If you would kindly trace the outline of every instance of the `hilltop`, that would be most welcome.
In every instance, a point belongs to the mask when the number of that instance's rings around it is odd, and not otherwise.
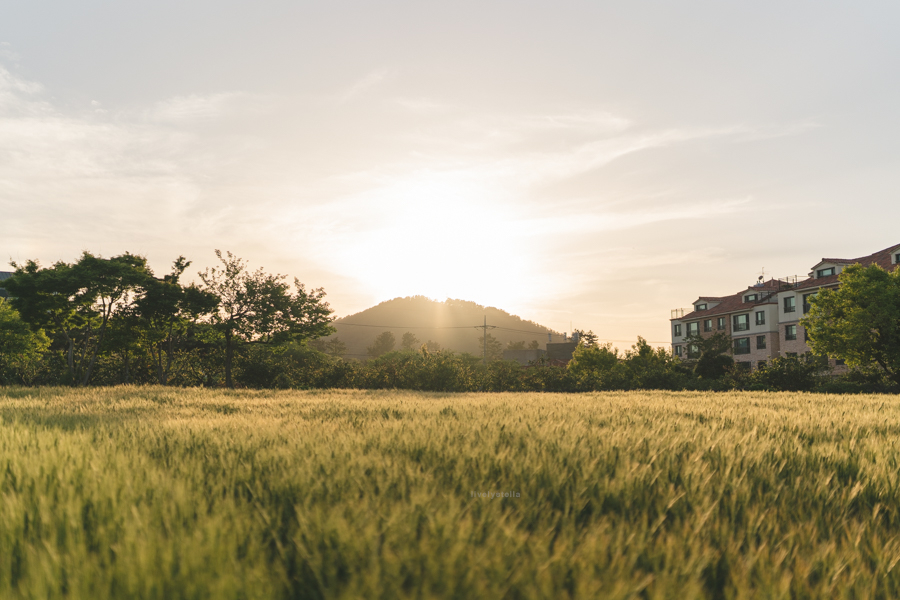
[[[422,296],[414,296],[392,299],[355,314],[338,319],[334,322],[337,332],[331,338],[337,337],[347,345],[346,358],[366,358],[366,348],[372,344],[376,336],[385,331],[391,331],[395,336],[398,350],[404,333],[411,332],[419,339],[418,347],[428,341],[436,342],[444,349],[481,355],[481,347],[478,342],[483,330],[476,328],[487,318],[488,326],[497,326],[488,332],[500,341],[505,348],[508,342],[538,342],[541,348],[545,347],[549,334],[553,334],[553,341],[561,341],[561,334],[535,322],[526,320],[494,307],[486,307],[471,301],[450,299],[441,302]]]

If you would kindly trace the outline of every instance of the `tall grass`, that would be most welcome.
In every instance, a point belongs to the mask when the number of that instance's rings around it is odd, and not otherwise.
[[[237,392],[125,387],[87,390],[6,388],[0,391],[0,598],[890,598],[900,596],[900,482],[898,442],[900,403],[896,397],[753,393],[443,394],[403,392]],[[492,492],[512,492],[509,498],[481,497]]]

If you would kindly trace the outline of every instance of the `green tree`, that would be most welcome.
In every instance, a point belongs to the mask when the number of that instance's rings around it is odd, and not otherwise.
[[[478,340],[479,348],[482,349],[482,353],[485,357],[487,362],[492,362],[498,360],[502,360],[503,351],[503,347],[501,342],[489,333],[486,334],[487,341],[485,346],[485,336],[479,336]]]
[[[218,310],[212,314],[211,321],[225,339],[225,386],[233,388],[233,359],[235,347],[240,344],[267,344],[315,338],[331,334],[335,329],[330,326],[332,310],[324,300],[325,292],[320,288],[309,290],[295,278],[293,294],[283,275],[270,275],[259,269],[250,273],[243,260],[227,252],[225,257],[219,249],[214,252],[222,264],[221,268],[208,268],[199,274],[206,291],[218,298]]]
[[[587,347],[596,347],[598,344],[598,336],[590,330],[586,332],[575,328],[574,333],[578,334],[579,343]]]
[[[734,359],[726,353],[730,351],[732,342],[731,338],[722,332],[718,332],[705,338],[699,335],[689,336],[685,341],[692,349],[691,356],[696,358],[693,368],[694,375],[706,379],[719,379],[734,368]]]
[[[840,287],[834,290],[823,290],[810,300],[811,310],[801,321],[807,332],[810,346],[815,354],[842,359],[851,367],[865,367],[874,363],[878,365],[892,381],[900,385],[900,267],[888,272],[876,265],[866,267],[856,264],[844,268],[839,277]]]
[[[423,351],[427,351],[427,353],[436,353],[441,351],[441,344],[435,341],[429,340],[424,343],[422,347]]]
[[[10,383],[17,382],[28,384],[32,382],[39,368],[40,361],[50,342],[43,330],[32,331],[29,327],[20,317],[17,311],[4,299],[0,297],[0,383]]]
[[[152,357],[158,383],[167,386],[171,373],[178,342],[184,338],[201,317],[210,315],[216,311],[219,301],[217,296],[192,284],[188,286],[181,285],[179,281],[184,272],[192,263],[180,255],[173,263],[172,272],[160,279],[151,279],[146,286],[146,293],[136,302],[133,316],[137,327],[140,327]]]
[[[596,345],[588,346],[580,343],[573,352],[573,355],[566,368],[582,389],[598,389],[608,382],[610,373],[618,366],[620,359],[617,349],[612,347],[611,342],[600,346]]]
[[[10,295],[12,305],[33,330],[44,329],[63,343],[70,382],[82,385],[88,384],[113,316],[126,312],[143,292],[152,274],[146,264],[145,258],[127,253],[107,259],[84,252],[77,262],[70,264],[59,261],[49,268],[41,268],[37,261],[29,260],[23,265],[12,263],[17,272],[3,283]]]
[[[411,332],[407,332],[402,335],[401,341],[401,349],[409,351],[413,350],[421,344],[420,340]]]
[[[507,350],[525,350],[525,341],[511,341],[507,343]]]
[[[367,347],[367,354],[372,357],[375,358],[379,357],[390,352],[394,349],[396,341],[394,334],[388,330],[378,335],[375,339],[372,346]]]
[[[528,345],[528,349],[535,350],[539,349],[540,343],[536,340],[532,340]]]
[[[340,358],[347,352],[348,348],[346,344],[338,337],[334,337],[329,339],[328,339],[325,345],[325,353],[326,353],[333,357]]]

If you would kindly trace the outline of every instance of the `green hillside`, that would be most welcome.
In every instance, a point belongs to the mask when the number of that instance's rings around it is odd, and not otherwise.
[[[337,333],[332,336],[338,338],[347,345],[346,358],[366,358],[366,348],[372,344],[376,336],[385,331],[391,331],[395,336],[398,350],[403,334],[411,331],[419,340],[418,346],[430,340],[439,344],[444,349],[481,355],[481,348],[478,341],[483,331],[476,326],[482,325],[486,316],[488,326],[496,326],[488,332],[500,341],[505,348],[508,342],[523,342],[527,344],[535,340],[545,349],[550,333],[554,342],[563,340],[561,334],[534,322],[526,320],[495,307],[485,307],[474,302],[452,299],[437,301],[421,296],[391,299],[361,312],[338,319],[334,323]]]

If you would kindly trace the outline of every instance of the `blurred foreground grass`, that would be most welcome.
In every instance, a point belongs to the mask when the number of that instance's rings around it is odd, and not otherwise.
[[[127,387],[100,389],[0,389],[0,598],[805,598],[890,598],[900,596],[900,478],[898,474],[900,401],[897,397],[754,393],[442,394],[348,391],[296,392],[236,392]],[[472,495],[511,492],[500,499]]]

